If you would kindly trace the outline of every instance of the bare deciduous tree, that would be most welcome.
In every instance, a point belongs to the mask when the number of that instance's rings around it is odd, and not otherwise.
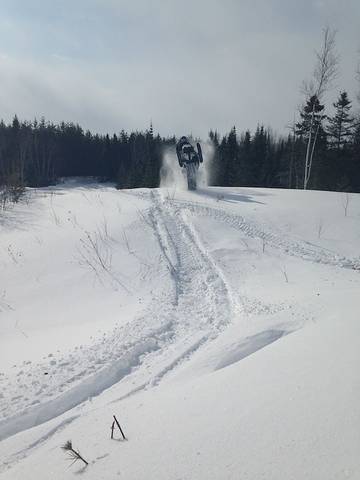
[[[319,100],[329,87],[336,76],[338,71],[338,57],[335,53],[335,41],[336,31],[326,27],[323,31],[323,43],[320,51],[316,51],[316,63],[312,80],[303,83],[303,91],[307,97],[316,96]],[[307,144],[305,160],[304,181],[304,189],[307,189],[308,183],[310,178],[314,153],[320,126],[320,122],[318,122],[315,129],[315,102],[311,116],[310,129]]]

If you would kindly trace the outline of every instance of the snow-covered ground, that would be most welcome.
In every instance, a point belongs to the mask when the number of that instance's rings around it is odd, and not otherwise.
[[[88,479],[285,479],[303,480],[360,479],[360,194],[242,188],[203,188],[193,193],[173,188],[116,191],[111,185],[68,183],[55,187],[28,191],[25,201],[0,215],[0,476],[5,479],[65,479],[81,473]],[[61,446],[70,439],[90,465],[70,465]],[[113,414],[117,415],[128,441],[109,438]]]

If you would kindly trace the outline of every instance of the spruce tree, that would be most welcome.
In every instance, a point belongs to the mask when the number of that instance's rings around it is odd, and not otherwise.
[[[300,113],[301,121],[295,124],[295,132],[298,136],[300,140],[300,144],[306,144],[310,135],[312,139],[310,150],[310,156],[311,160],[310,165],[305,171],[307,172],[307,178],[304,184],[308,185],[311,170],[313,170],[311,182],[311,188],[321,188],[321,176],[324,165],[327,145],[327,140],[326,133],[323,127],[323,120],[327,117],[323,114],[324,106],[320,102],[317,96],[314,95],[310,97]]]
[[[354,118],[350,116],[349,112],[351,108],[351,102],[348,98],[347,92],[342,91],[336,103],[332,103],[336,110],[335,115],[329,118],[329,123],[327,131],[332,147],[339,150],[345,147],[350,140],[353,133],[354,125]]]
[[[327,117],[322,113],[325,107],[320,102],[317,96],[313,94],[308,100],[300,113],[301,121],[296,124],[296,134],[305,139],[309,137],[311,127],[311,123],[312,115],[314,115],[312,136],[314,133],[318,128],[322,128],[321,122]]]
[[[245,134],[243,134],[240,140],[239,151],[240,160],[239,171],[239,186],[246,186],[251,184],[251,135],[249,130],[246,130]]]
[[[228,186],[238,186],[239,161],[239,146],[237,140],[237,135],[235,125],[231,130],[228,136],[227,141],[226,151],[227,155],[227,182],[226,182]]]
[[[255,133],[252,140],[251,145],[251,170],[251,184],[255,186],[264,186],[265,178],[265,165],[267,158],[267,144],[266,133],[263,125],[258,125]]]

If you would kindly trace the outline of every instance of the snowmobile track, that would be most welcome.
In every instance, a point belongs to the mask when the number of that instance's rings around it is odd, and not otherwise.
[[[233,310],[233,302],[231,293],[221,273],[209,256],[179,208],[174,208],[171,203],[164,200],[159,192],[152,192],[153,207],[157,220],[155,224],[156,236],[161,238],[161,245],[167,245],[171,250],[163,254],[168,262],[170,257],[176,260],[169,263],[169,270],[174,272],[172,276],[177,285],[175,289],[178,293],[176,318],[178,318],[178,327],[182,330],[184,319],[189,315],[195,323],[196,330],[200,326],[213,331],[220,330],[228,324]]]
[[[360,259],[356,258],[347,258],[305,241],[297,240],[288,237],[281,232],[277,233],[266,230],[266,226],[262,227],[246,219],[240,215],[229,213],[222,209],[204,206],[195,202],[185,202],[174,200],[179,209],[186,210],[195,216],[205,216],[227,224],[233,228],[241,231],[247,236],[251,238],[258,238],[266,242],[266,244],[281,251],[285,254],[301,258],[307,261],[346,268],[354,270],[360,270]]]
[[[155,298],[146,312],[140,317],[122,326],[115,328],[107,338],[88,348],[74,352],[70,356],[62,358],[58,364],[61,369],[58,387],[55,391],[44,390],[43,398],[38,395],[40,401],[35,405],[28,401],[25,394],[13,408],[13,414],[0,421],[0,440],[48,421],[72,409],[89,398],[101,394],[104,390],[131,376],[131,382],[125,382],[122,397],[148,387],[157,385],[167,375],[207,342],[215,338],[231,321],[234,309],[231,293],[224,279],[185,218],[183,212],[164,201],[159,192],[154,192],[151,197],[152,205],[148,212],[149,224],[159,244],[162,260],[172,280],[174,292],[172,298]],[[44,375],[44,369],[40,367],[31,374],[40,381],[28,385],[28,389],[35,392]],[[11,405],[11,396],[3,401],[8,412]],[[71,367],[67,372],[67,364]]]

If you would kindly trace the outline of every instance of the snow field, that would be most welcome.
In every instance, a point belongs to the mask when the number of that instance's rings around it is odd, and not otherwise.
[[[321,479],[356,478],[359,474],[359,382],[355,367],[359,359],[358,348],[360,197],[352,194],[345,217],[342,194],[254,189],[203,188],[194,193],[173,189],[117,191],[110,186],[74,184],[28,192],[29,200],[1,216],[0,260],[2,271],[3,294],[0,305],[0,440],[0,454],[3,461],[0,471],[5,478],[67,478],[81,472],[91,479],[106,478],[268,478]],[[67,470],[61,445],[70,438],[91,464],[84,472],[79,464]],[[108,440],[112,413],[119,415],[129,441],[125,442]]]

